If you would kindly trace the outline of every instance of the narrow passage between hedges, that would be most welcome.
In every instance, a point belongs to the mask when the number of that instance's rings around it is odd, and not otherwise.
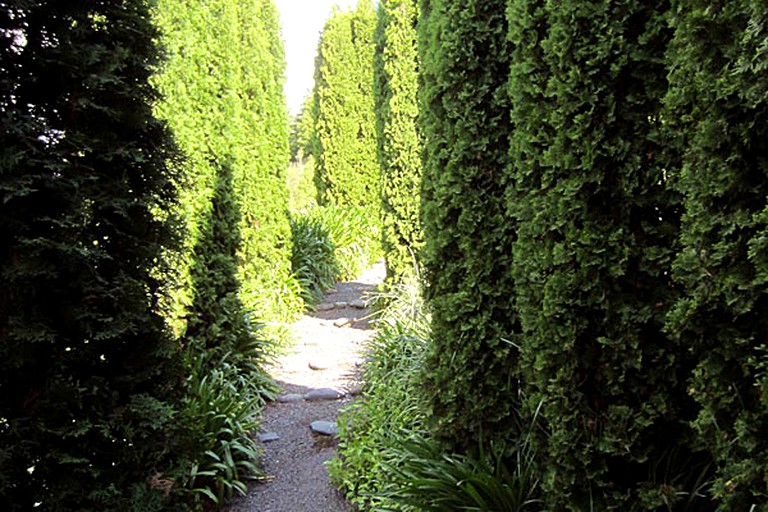
[[[247,496],[236,501],[230,508],[230,512],[346,512],[352,509],[330,482],[324,462],[335,456],[336,436],[313,432],[312,427],[322,430],[335,427],[337,413],[360,393],[361,384],[358,380],[365,342],[373,336],[374,332],[367,318],[369,312],[364,306],[366,297],[385,277],[384,263],[380,261],[355,281],[339,284],[324,297],[316,312],[307,313],[294,324],[296,344],[268,370],[282,387],[282,394],[276,402],[267,405],[263,412],[261,439],[264,451],[263,463],[266,474],[265,482],[253,485]]]

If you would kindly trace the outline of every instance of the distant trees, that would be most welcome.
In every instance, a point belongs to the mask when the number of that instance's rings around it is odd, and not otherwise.
[[[0,171],[0,405],[0,506],[5,510],[161,510],[173,483],[168,477],[183,456],[179,449],[186,433],[175,424],[185,381],[176,345],[166,334],[158,308],[162,252],[175,244],[175,235],[167,213],[175,208],[175,150],[164,124],[153,117],[151,106],[159,97],[148,82],[157,62],[156,37],[145,1],[128,0],[121,2],[6,2],[0,9],[0,89],[1,148]]]
[[[313,114],[315,127],[313,150],[316,168],[316,181],[320,204],[348,205],[369,208],[372,214],[378,215],[380,200],[379,169],[376,154],[376,135],[373,94],[373,78],[374,36],[376,16],[371,0],[360,0],[353,12],[333,11],[322,32],[316,58]]]
[[[374,92],[377,133],[378,160],[381,168],[380,172],[382,207],[382,239],[389,280],[397,281],[413,272],[422,243],[419,197],[421,181],[421,138],[417,130],[418,102],[418,58],[416,24],[418,8],[416,0],[384,0],[379,3],[374,66]]]

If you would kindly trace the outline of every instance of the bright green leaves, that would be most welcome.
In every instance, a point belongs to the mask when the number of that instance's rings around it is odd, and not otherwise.
[[[315,134],[313,148],[316,166],[316,182],[318,187],[320,204],[335,204],[367,207],[378,217],[380,199],[379,170],[376,155],[376,135],[373,93],[373,70],[375,14],[371,0],[361,0],[353,12],[335,10],[327,21],[320,38],[315,71],[314,106]]]
[[[374,63],[374,94],[376,102],[378,157],[381,168],[382,218],[383,241],[389,279],[398,281],[414,271],[422,241],[420,222],[419,194],[421,181],[421,155],[422,141],[417,129],[416,120],[418,113],[417,89],[418,85],[418,61],[415,23],[418,15],[416,0],[388,0],[380,3],[378,11],[378,26],[376,34],[377,51]]]

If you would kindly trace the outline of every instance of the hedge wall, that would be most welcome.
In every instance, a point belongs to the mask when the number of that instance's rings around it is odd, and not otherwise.
[[[685,421],[693,416],[693,406],[685,389],[691,359],[686,346],[675,344],[662,332],[666,315],[676,296],[669,276],[678,230],[677,197],[669,189],[665,172],[675,161],[666,161],[660,143],[661,101],[667,85],[662,57],[670,36],[663,4],[633,0],[607,3],[568,1],[539,8],[536,2],[512,2],[509,9],[510,35],[514,48],[509,87],[512,109],[511,156],[514,178],[510,188],[509,213],[518,220],[518,239],[514,247],[517,303],[524,336],[521,366],[526,398],[532,407],[541,403],[547,434],[536,436],[545,500],[552,509],[652,510],[680,499],[676,493],[691,491],[685,478],[689,431]]]
[[[768,56],[766,46],[766,1],[743,1],[715,3],[701,1],[673,2],[675,36],[669,56],[670,81],[665,118],[683,156],[683,167],[674,185],[684,196],[682,248],[674,264],[674,278],[683,288],[683,295],[670,315],[669,332],[699,358],[688,388],[701,409],[693,422],[700,446],[712,452],[718,467],[713,489],[721,510],[749,510],[753,504],[763,508],[768,500],[768,369],[764,336],[768,322],[768,202]]]
[[[417,2],[413,0],[385,0],[379,3],[374,66],[374,93],[377,128],[377,144],[381,175],[382,207],[382,238],[389,281],[399,281],[413,272],[422,243],[419,201],[419,191],[421,180],[421,138],[417,130],[418,102],[417,98],[418,80],[418,61],[416,23],[418,16]]]
[[[481,433],[489,437],[506,434],[515,419],[517,353],[510,342],[516,342],[517,316],[514,306],[514,284],[511,278],[512,244],[516,237],[516,223],[509,217],[506,206],[509,124],[509,104],[507,86],[509,48],[504,1],[472,0],[458,3],[445,0],[423,0],[420,5],[419,39],[423,86],[420,92],[421,124],[425,139],[422,198],[425,244],[423,259],[428,285],[426,294],[433,313],[433,340],[427,358],[426,393],[431,401],[436,433],[453,448],[468,448]]]

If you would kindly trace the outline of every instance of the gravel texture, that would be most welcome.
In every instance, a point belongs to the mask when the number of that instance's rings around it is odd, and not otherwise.
[[[380,262],[353,282],[340,283],[326,295],[317,312],[307,314],[294,324],[297,342],[294,348],[278,359],[269,372],[281,385],[288,399],[268,404],[263,411],[262,433],[275,434],[279,438],[262,443],[264,455],[262,460],[266,477],[265,482],[252,485],[248,495],[235,501],[230,508],[230,512],[345,512],[353,510],[330,483],[324,462],[334,457],[337,442],[335,437],[316,434],[309,427],[315,421],[335,422],[338,411],[351,402],[362,387],[358,377],[365,342],[374,334],[367,319],[368,311],[361,302],[385,277],[384,263]],[[344,394],[342,399],[310,401],[296,397],[321,388],[332,388]]]

